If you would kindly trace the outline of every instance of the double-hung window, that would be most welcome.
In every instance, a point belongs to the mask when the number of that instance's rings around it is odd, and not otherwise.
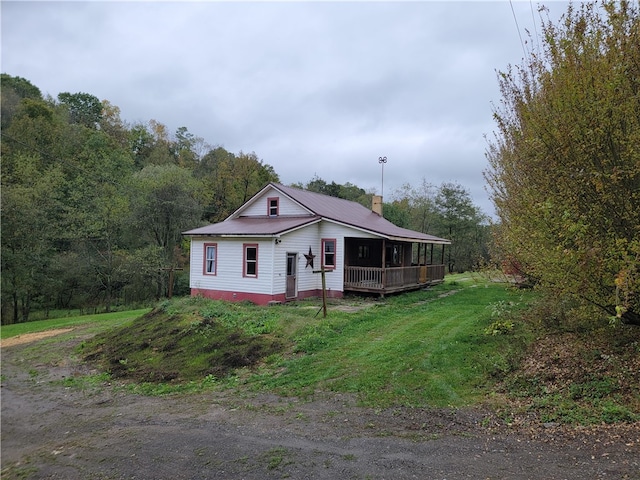
[[[278,216],[279,214],[279,200],[278,196],[273,198],[268,198],[268,215],[271,216]]]
[[[326,269],[332,269],[336,268],[336,239],[322,239],[322,266]]]
[[[243,247],[244,254],[243,267],[243,276],[248,277],[257,277],[258,269],[257,270],[258,262],[258,244],[244,244]]]
[[[216,275],[217,269],[217,244],[213,243],[205,243],[204,246],[205,253],[204,260],[204,275]]]

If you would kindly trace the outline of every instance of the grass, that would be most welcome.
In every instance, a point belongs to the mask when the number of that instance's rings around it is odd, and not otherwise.
[[[81,354],[107,371],[115,378],[129,379],[141,384],[149,383],[164,384],[199,383],[206,378],[225,378],[236,369],[251,366],[283,348],[283,341],[273,334],[277,326],[277,311],[245,304],[229,304],[197,297],[187,297],[163,302],[157,308],[124,327],[103,332],[83,345]]]
[[[484,399],[493,383],[513,369],[530,336],[524,325],[516,323],[507,335],[486,335],[497,309],[504,316],[510,304],[514,310],[525,304],[524,294],[505,285],[462,276],[452,276],[443,284],[432,288],[378,300],[347,299],[336,303],[360,307],[347,312],[332,307],[327,318],[316,316],[318,301],[269,307],[259,307],[244,303],[231,304],[195,297],[162,302],[155,310],[124,327],[107,331],[84,343],[81,354],[116,378],[126,379],[138,385],[138,391],[157,394],[193,391],[205,386],[232,384],[255,390],[269,390],[288,396],[309,396],[319,390],[352,393],[365,405],[381,407],[399,404],[410,406],[458,406],[471,404]],[[203,383],[204,378],[216,379]]]
[[[458,406],[477,402],[487,394],[487,379],[505,374],[513,368],[515,359],[522,350],[529,336],[524,327],[517,328],[506,342],[504,336],[491,336],[484,333],[491,320],[490,304],[501,301],[520,301],[522,292],[513,291],[500,284],[485,284],[480,287],[469,281],[446,284],[425,292],[418,292],[390,298],[375,308],[356,314],[331,315],[329,320],[309,324],[296,335],[296,348],[302,355],[294,356],[250,378],[247,382],[257,388],[272,389],[286,395],[310,395],[317,390],[355,393],[365,406],[387,406],[398,404],[413,406]]]
[[[0,329],[0,339],[6,339],[12,337],[29,333],[34,333],[49,330],[66,328],[89,324],[93,324],[97,326],[117,326],[132,320],[149,311],[149,309],[141,309],[127,311],[88,315],[82,315],[71,317],[64,317],[47,320],[41,320],[2,326]]]
[[[143,382],[137,383],[129,383],[117,385],[118,388],[134,394],[150,396],[164,396],[168,395],[196,393],[204,391],[217,384],[217,379],[211,375],[205,377],[200,381],[190,381],[176,384],[166,383]],[[101,390],[103,385],[110,385],[113,379],[110,374],[103,372],[103,373],[80,376],[69,377],[56,382],[64,386],[87,392],[96,392]]]
[[[267,461],[267,470],[273,470],[294,463],[288,458],[290,454],[289,454],[288,450],[282,447],[277,447],[279,448],[274,448],[266,452],[262,455],[262,458]]]
[[[321,301],[309,300],[264,308],[245,303],[227,303],[196,297],[175,298],[161,303],[151,312],[144,310],[52,320],[2,327],[3,337],[53,328],[75,326],[96,336],[81,343],[74,354],[97,366],[102,373],[91,378],[73,377],[66,386],[87,389],[114,381],[128,391],[148,395],[185,394],[216,388],[234,388],[241,392],[269,391],[285,396],[311,397],[318,392],[339,392],[353,394],[364,406],[456,407],[494,401],[498,410],[505,409],[505,418],[521,417],[528,422],[534,416],[542,422],[572,423],[631,422],[640,420],[640,330],[603,327],[587,331],[549,330],[542,325],[545,314],[530,307],[537,298],[536,292],[519,290],[478,276],[449,275],[445,283],[428,289],[374,300],[354,297],[330,301],[328,318],[317,315]],[[68,351],[49,347],[57,341],[52,337],[24,350],[34,356],[68,355]]]

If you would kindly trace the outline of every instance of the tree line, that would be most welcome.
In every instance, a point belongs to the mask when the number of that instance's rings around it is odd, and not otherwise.
[[[183,127],[172,133],[158,120],[131,124],[121,119],[119,107],[87,93],[61,92],[56,98],[46,97],[28,79],[1,74],[2,234],[2,324],[28,321],[33,312],[73,309],[109,311],[117,305],[147,304],[166,295],[170,289],[176,294],[188,294],[188,245],[180,232],[223,220],[269,182],[280,180],[276,170],[253,153],[232,153],[219,146],[212,146]],[[468,192],[457,183],[437,187],[424,184],[420,190],[404,185],[385,206],[386,217],[401,226],[452,239],[454,243],[447,260],[451,271],[471,268],[477,256],[486,252],[487,219],[472,202]],[[371,205],[371,193],[351,184],[338,184],[315,178],[295,186]]]
[[[499,74],[502,101],[494,116],[498,127],[487,154],[490,166],[486,175],[499,220],[495,238],[500,257],[508,263],[510,269],[518,271],[549,293],[548,297],[572,306],[574,316],[581,306],[592,306],[615,322],[640,325],[640,17],[637,3],[605,1],[571,5],[558,25],[543,19],[542,30],[543,43],[539,50],[531,51],[523,63]]]

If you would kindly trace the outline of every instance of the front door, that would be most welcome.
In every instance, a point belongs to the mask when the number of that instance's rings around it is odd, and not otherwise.
[[[286,292],[285,296],[288,299],[296,298],[297,294],[297,283],[296,279],[297,267],[297,253],[287,253],[286,276]]]

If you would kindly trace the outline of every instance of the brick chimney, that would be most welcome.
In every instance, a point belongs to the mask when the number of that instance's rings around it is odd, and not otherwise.
[[[373,212],[379,214],[377,215],[383,216],[383,197],[379,195],[373,195],[372,198],[372,210]]]

